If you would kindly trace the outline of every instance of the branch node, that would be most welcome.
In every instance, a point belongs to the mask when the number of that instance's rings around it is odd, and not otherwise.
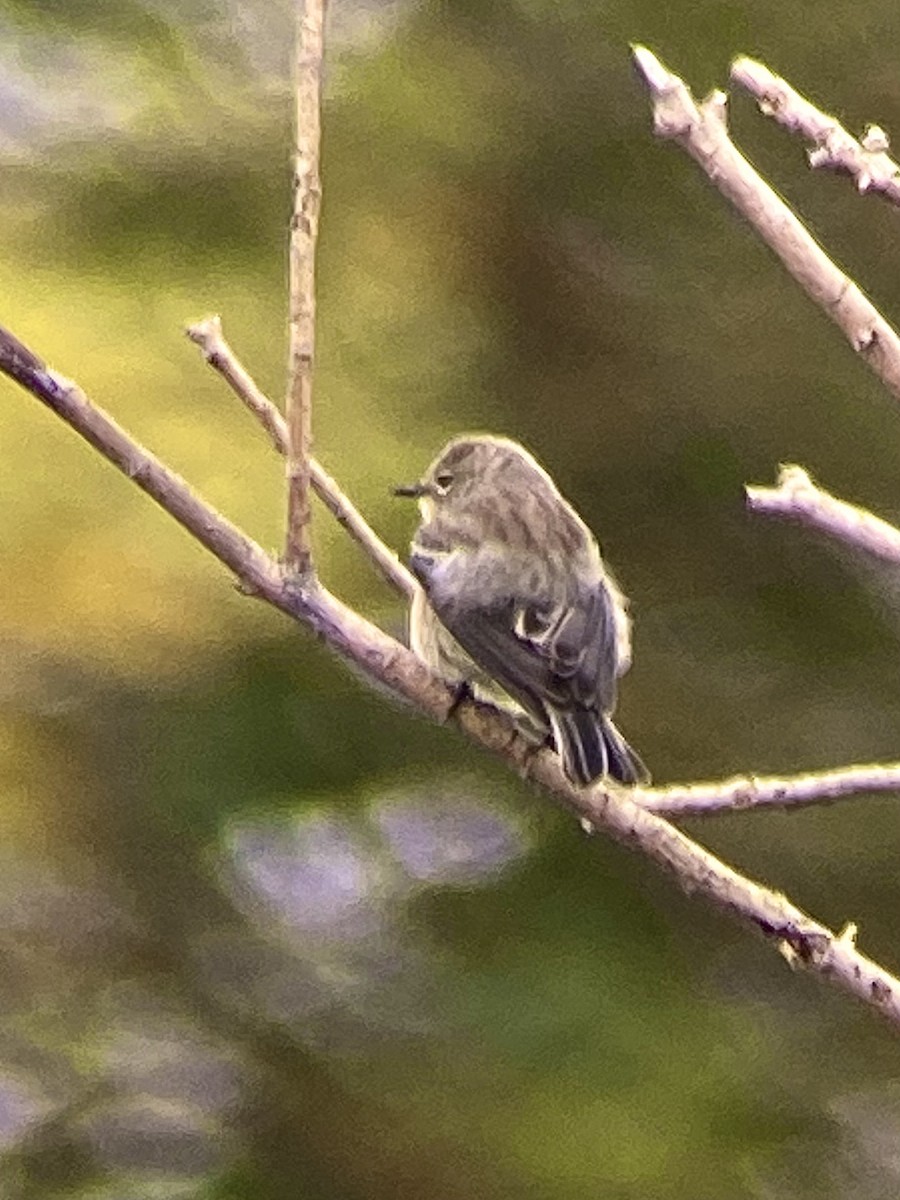
[[[653,97],[654,132],[657,136],[676,140],[686,138],[700,120],[700,113],[688,88],[680,78],[667,70],[657,57],[646,46],[632,45],[633,61],[644,80]]]
[[[786,269],[840,328],[854,347],[860,350],[860,330],[866,331],[864,348],[870,347],[868,330],[877,330],[878,351],[865,359],[896,397],[900,400],[900,338],[858,287],[848,287],[848,277],[829,257],[792,210],[743,155],[726,133],[724,97],[718,92],[698,109],[684,81],[667,70],[645,47],[634,48],[634,60],[651,93],[655,131],[678,141],[716,186],[780,258]],[[814,161],[850,173],[867,188],[879,186],[900,204],[900,169],[883,153],[868,153],[833,120],[822,115],[761,63],[739,57],[732,65],[731,77],[767,105],[781,123],[804,133],[820,152]],[[842,303],[834,304],[834,296],[842,297]]]
[[[870,993],[873,1003],[879,1007],[885,1009],[889,1009],[892,1005],[894,994],[892,987],[886,982],[880,979],[873,979],[870,985]]]
[[[222,339],[222,326],[220,317],[216,314],[211,315],[185,327],[185,335],[198,346],[207,362],[212,362],[217,356],[220,343]]]
[[[866,129],[861,140],[861,145],[866,152],[874,154],[887,153],[890,148],[890,141],[886,132],[879,126],[871,124]]]
[[[409,651],[333,597],[310,576],[299,579],[293,570],[282,571],[262,549],[192,491],[188,484],[131,438],[69,381],[46,370],[42,362],[15,339],[0,332],[0,369],[25,387],[119,469],[139,482],[141,487],[224,564],[276,608],[309,627],[347,661],[434,720],[453,702],[449,688]],[[634,792],[604,783],[590,789],[577,788],[564,778],[557,756],[529,746],[507,715],[474,702],[461,707],[457,723],[483,748],[527,764],[529,776],[572,812],[621,843],[641,850],[650,860],[676,877],[686,889],[705,895],[722,910],[767,933],[789,962],[808,965],[825,979],[876,1008],[900,1028],[900,982],[856,950],[849,926],[838,936],[790,903],[785,896],[744,877],[677,829],[650,808],[651,789]],[[837,520],[835,513],[857,530],[856,544],[900,541],[899,531],[819,491],[804,472],[798,476],[812,494],[801,498]],[[747,188],[746,160],[706,126],[703,139],[690,149],[720,182],[732,168],[737,173],[723,190]],[[646,73],[680,102],[694,106],[684,85],[672,87],[670,77],[649,52],[636,47],[635,56]],[[897,789],[900,766],[895,764],[893,774],[885,767],[867,769],[880,790]],[[764,779],[737,782],[758,801],[765,793]],[[761,506],[773,494],[784,502],[776,489],[747,489]],[[699,115],[695,106],[684,138],[693,137]],[[804,782],[807,797],[821,781],[812,776]],[[784,481],[800,468],[784,468]],[[843,794],[834,780],[832,795]]]
[[[855,922],[847,921],[837,936],[836,941],[838,945],[854,950],[856,946],[858,934],[858,926]]]
[[[274,403],[263,393],[237,357],[224,336],[220,319],[212,315],[187,327],[186,335],[199,346],[208,364],[220,374],[269,435],[276,450],[286,455],[289,441],[286,421]],[[382,541],[334,480],[313,457],[310,461],[311,484],[313,489],[335,518],[362,548],[388,583],[402,595],[411,599],[418,589],[416,580],[400,561],[395,553]]]
[[[723,132],[727,132],[728,116],[728,96],[722,89],[714,89],[705,99],[700,106],[701,115],[709,121],[714,122]]]
[[[801,967],[800,957],[796,950],[789,940],[785,939],[781,939],[777,944],[777,948],[779,953],[783,958],[791,970],[797,970]]]
[[[254,583],[246,579],[240,578],[236,578],[233,583],[234,590],[243,596],[251,598],[260,598],[262,594],[261,589]]]
[[[771,71],[762,63],[744,57],[733,60],[731,78],[754,96],[762,113],[774,119],[792,133],[798,133],[813,144],[808,156],[810,168],[825,169],[851,176],[859,192],[879,191],[895,205],[900,205],[900,168],[889,156],[890,143],[885,130],[871,123],[858,141],[832,116],[819,110],[785,80]]]

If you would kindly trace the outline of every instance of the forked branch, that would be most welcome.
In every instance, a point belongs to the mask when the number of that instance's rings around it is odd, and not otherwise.
[[[239,360],[224,337],[220,319],[213,315],[186,328],[187,336],[199,346],[207,362],[229,385],[238,397],[253,414],[269,435],[275,448],[285,456],[288,452],[288,430],[286,421],[274,404],[261,390]],[[310,479],[313,489],[335,518],[362,548],[388,583],[407,599],[411,599],[419,586],[413,575],[401,562],[395,553],[383,542],[335,481],[314,457],[309,457]]]
[[[286,564],[279,564],[87,399],[76,385],[50,369],[12,334],[0,329],[0,369],[40,400],[140,487],[237,576],[244,588],[308,627],[346,661],[433,720],[454,722],[472,741],[505,759],[515,771],[539,784],[587,825],[638,849],[673,874],[687,891],[697,891],[774,942],[790,962],[803,965],[875,1008],[900,1030],[900,981],[856,950],[854,925],[837,934],[818,923],[779,894],[740,875],[658,815],[715,810],[713,788],[734,807],[756,802],[779,803],[791,788],[797,803],[810,802],[817,785],[821,795],[837,795],[848,779],[837,780],[838,773],[785,781],[736,781],[685,789],[626,790],[601,783],[589,789],[575,787],[563,776],[557,756],[526,741],[505,714],[470,698],[462,699],[410,651],[337,600],[311,575],[309,547],[309,487],[311,483],[384,570],[390,554],[310,456],[310,410],[314,323],[314,261],[319,202],[318,158],[322,47],[322,0],[306,0],[299,41],[296,188],[291,243],[291,351],[287,417],[284,421],[226,347],[217,326],[195,327],[191,335],[288,456],[289,496]],[[725,131],[721,93],[698,109],[681,81],[669,74],[647,50],[634,52],[654,97],[658,131],[679,140],[728,194],[899,395],[900,363],[896,336],[733,147]],[[879,778],[886,788],[891,767],[855,769],[854,786],[874,787]],[[386,572],[407,595],[412,590],[401,569],[388,566]]]
[[[186,482],[131,438],[72,382],[57,374],[12,335],[0,329],[0,372],[7,374],[59,416],[159,504],[237,576],[246,589],[315,631],[337,654],[422,713],[438,721],[452,720],[472,741],[505,759],[517,772],[541,785],[555,800],[577,815],[584,824],[638,849],[673,874],[687,891],[697,892],[772,939],[790,962],[805,966],[873,1007],[900,1030],[900,981],[857,950],[851,925],[842,933],[833,932],[795,906],[782,895],[745,878],[640,803],[624,789],[601,785],[586,789],[576,788],[564,777],[556,755],[545,749],[535,751],[505,714],[469,698],[459,702],[455,692],[410,651],[344,605],[315,580],[300,581],[288,573],[247,536],[190,489]]]
[[[778,256],[806,292],[842,330],[850,343],[895,396],[900,400],[900,338],[856,284],[837,267],[791,209],[739,151],[728,135],[726,119],[727,97],[718,90],[698,105],[683,80],[668,70],[647,47],[633,47],[633,58],[653,100],[654,132],[682,146]]]

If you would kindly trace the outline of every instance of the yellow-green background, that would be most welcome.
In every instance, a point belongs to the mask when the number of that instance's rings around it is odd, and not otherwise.
[[[171,521],[29,397],[4,381],[0,397],[0,1185],[7,1197],[425,1200],[776,1200],[900,1195],[898,1040],[872,1013],[788,968],[770,948],[602,837],[591,838],[465,744],[372,692],[296,627],[234,590],[227,574]],[[885,0],[651,4],[633,0],[451,0],[383,5],[336,0],[327,75],[315,420],[316,452],[392,545],[402,550],[414,519],[388,489],[415,476],[444,438],[465,428],[501,431],[528,443],[597,531],[635,607],[636,663],[622,690],[621,723],[660,781],[812,769],[898,755],[900,595],[895,574],[800,530],[746,515],[741,485],[773,480],[778,461],[800,461],[836,493],[900,516],[900,409],[686,157],[652,137],[647,99],[630,71],[628,42],[645,41],[700,92],[725,83],[731,55],[757,54],[858,131],[867,120],[900,132],[899,15]],[[283,469],[264,438],[180,332],[185,322],[218,310],[235,349],[276,399],[283,392],[285,227],[290,203],[287,3],[0,2],[0,319],[267,547],[281,543]],[[883,796],[790,814],[758,813],[690,823],[700,840],[833,924],[858,920],[862,949],[898,968],[898,800]],[[731,123],[742,145],[889,317],[900,313],[898,212],[834,176],[808,174],[800,146],[735,95]],[[393,803],[475,841],[482,817],[510,838],[506,870],[431,885],[405,877],[377,822]],[[315,546],[323,580],[368,616],[399,632],[402,609],[324,512],[316,511]],[[271,867],[295,907],[265,904],[248,878]],[[292,872],[295,833],[307,857]]]

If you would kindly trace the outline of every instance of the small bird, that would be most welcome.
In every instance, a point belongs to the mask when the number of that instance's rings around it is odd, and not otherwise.
[[[543,739],[551,735],[569,780],[581,786],[607,776],[627,784],[649,782],[649,773],[610,719],[616,703],[617,680],[631,665],[631,624],[625,599],[603,562],[596,539],[533,456],[515,441],[490,435],[464,435],[449,441],[417,484],[394,488],[396,495],[417,497],[422,518],[412,541],[410,564],[424,591],[414,599],[410,613],[410,643],[414,651],[448,681],[469,685],[475,694],[512,711]]]

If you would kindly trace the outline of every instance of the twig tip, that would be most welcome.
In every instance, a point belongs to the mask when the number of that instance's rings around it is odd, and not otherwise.
[[[836,940],[838,944],[851,950],[855,950],[858,934],[858,925],[854,922],[848,921],[837,936]]]
[[[220,317],[214,314],[186,326],[184,331],[186,336],[200,348],[208,362],[220,348],[222,340],[222,325]]]
[[[640,44],[631,43],[631,49],[632,57],[635,65],[652,91],[657,92],[662,90],[666,85],[669,73],[653,52],[648,48]]]

